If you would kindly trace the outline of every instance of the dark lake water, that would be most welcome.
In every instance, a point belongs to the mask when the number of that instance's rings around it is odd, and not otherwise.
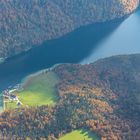
[[[31,73],[38,71],[42,69],[47,68],[59,63],[80,63],[84,64],[87,63],[91,63],[101,58],[108,57],[114,55],[123,54],[140,53],[140,10],[139,10],[127,18],[109,22],[91,25],[84,27],[78,29],[58,39],[54,40],[48,41],[35,48],[31,50],[26,53],[21,54],[6,60],[6,62],[0,65],[0,91],[6,88],[11,85],[13,85],[19,82],[26,76]]]

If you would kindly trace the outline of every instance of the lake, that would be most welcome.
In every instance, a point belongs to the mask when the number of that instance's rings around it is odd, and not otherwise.
[[[63,63],[79,63],[84,64],[91,63],[101,58],[108,57],[113,55],[124,54],[140,53],[140,9],[133,14],[125,19],[121,19],[109,22],[103,23],[99,23],[92,25],[82,27],[58,39],[47,41],[42,44],[38,47],[36,47],[27,52],[13,57],[6,60],[4,63],[0,64],[0,91],[4,90],[11,85],[14,85],[20,82],[27,75],[43,69],[51,67],[56,64]],[[1,104],[2,106],[2,101]]]

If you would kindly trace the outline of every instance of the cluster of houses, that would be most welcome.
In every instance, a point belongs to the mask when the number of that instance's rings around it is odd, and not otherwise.
[[[15,101],[17,104],[17,106],[23,105],[22,104],[19,100],[18,98],[14,93],[17,91],[21,90],[21,86],[20,85],[16,85],[16,86],[12,88],[13,87],[10,87],[2,92],[4,99],[8,99],[10,101]]]

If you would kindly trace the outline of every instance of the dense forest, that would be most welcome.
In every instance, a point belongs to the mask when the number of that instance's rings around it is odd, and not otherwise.
[[[0,58],[5,58],[27,50],[34,46],[42,43],[43,41],[52,39],[57,38],[81,26],[97,22],[101,22],[109,20],[116,18],[119,18],[132,12],[137,8],[139,0],[64,0],[66,1],[60,0],[1,0],[0,3]]]
[[[21,140],[27,139],[28,140],[46,140],[44,139],[52,140],[56,140],[64,134],[80,128],[88,129],[100,136],[102,140],[139,140],[140,138],[140,81],[140,54],[135,55],[119,56],[103,59],[98,61],[92,64],[85,65],[75,64],[63,64],[58,66],[51,70],[57,74],[60,80],[56,86],[57,93],[59,97],[58,103],[54,107],[46,106],[35,107],[15,109],[11,111],[7,110],[0,115],[0,137],[4,139]]]

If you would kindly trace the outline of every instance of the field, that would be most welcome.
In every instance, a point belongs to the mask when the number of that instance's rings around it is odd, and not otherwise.
[[[7,100],[5,102],[5,109],[13,109],[17,107],[16,102],[12,101],[11,102]]]
[[[87,130],[81,130],[83,129],[79,130],[76,130],[72,132],[65,135],[61,138],[58,140],[99,140],[99,139],[94,133],[86,131]]]
[[[56,93],[55,86],[57,84],[58,80],[57,76],[52,72],[48,72],[46,73],[42,73],[38,75],[28,77],[24,82],[23,85],[23,90],[21,92],[17,93],[15,93],[23,105],[24,106],[33,106],[50,105],[55,105],[55,104],[57,101],[58,97]],[[8,102],[5,104],[6,108],[11,109],[16,107],[16,102]]]

